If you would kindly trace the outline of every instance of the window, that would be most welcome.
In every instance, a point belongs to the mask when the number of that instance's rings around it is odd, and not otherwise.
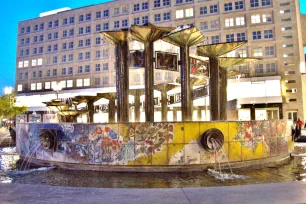
[[[62,58],[62,63],[65,63],[66,61],[66,55],[63,55]]]
[[[101,11],[97,11],[96,14],[96,19],[102,18],[101,17]]]
[[[207,6],[203,6],[205,7],[200,7],[200,15],[204,15],[207,14]]]
[[[135,25],[139,25],[140,23],[140,19],[141,18],[138,17],[134,18],[134,23]]]
[[[108,69],[108,63],[103,63],[103,71],[107,71]]]
[[[83,85],[83,80],[81,79],[77,79],[77,85],[75,86],[80,87],[84,86]]]
[[[108,50],[109,49],[103,49],[102,52],[102,57],[108,57],[108,53],[109,55]]]
[[[78,47],[83,47],[83,40],[79,40],[78,45]],[[66,44],[65,42],[64,44]]]
[[[293,44],[283,44],[284,49],[285,48],[288,48],[293,47]]]
[[[262,21],[266,23],[268,22],[272,22],[272,15],[270,14],[263,14],[262,17]]]
[[[100,50],[96,50],[96,53],[95,58],[100,58],[101,56],[101,51]]]
[[[66,75],[66,68],[62,68],[62,75]]]
[[[90,33],[91,31],[91,27],[90,26],[86,26],[86,33]]]
[[[149,20],[148,22],[148,16],[143,16],[142,19],[142,23],[144,24],[148,24]]]
[[[268,56],[274,56],[275,55],[274,46],[267,46],[269,47],[265,47],[265,55]]]
[[[154,8],[156,8],[161,6],[160,1],[161,0],[154,0]]]
[[[142,8],[143,10],[147,10],[149,7],[149,6],[148,2],[144,2],[143,4],[142,2]]]
[[[245,24],[245,18],[243,17],[236,17],[236,26],[246,25]]]
[[[73,80],[67,80],[67,88],[69,88],[73,87]]]
[[[185,17],[193,17],[194,16],[193,9],[194,8],[187,8],[189,9],[185,9]]]
[[[251,20],[252,24],[260,23],[261,22],[260,17],[260,15],[258,14],[254,14],[256,15],[251,15]]]
[[[74,34],[74,29],[70,29],[69,32],[69,36],[73,36]]]
[[[242,49],[238,50],[237,54],[238,52],[238,57],[247,57],[247,50],[245,49]]]
[[[38,42],[38,36],[34,36],[33,39],[34,43]]]
[[[103,77],[102,79],[102,83],[103,85],[107,85],[109,82],[108,77]]]
[[[43,89],[42,88],[42,83],[37,83],[36,85],[36,89],[39,90]]]
[[[51,40],[52,38],[52,33],[49,33],[48,36],[48,40]],[[21,44],[22,44],[22,43],[21,42]]]
[[[267,6],[271,5],[271,0],[262,0],[262,6]]]
[[[104,23],[103,25],[103,29],[104,31],[109,29],[109,23]]]
[[[36,83],[31,83],[31,90],[36,90]]]
[[[39,53],[43,53],[43,47],[39,47]]]
[[[114,28],[119,28],[119,21],[114,21]]]
[[[242,1],[236,1],[235,4],[235,10],[239,10],[244,8],[244,2]]]
[[[128,27],[128,21],[129,20],[126,19],[122,20],[122,27]]]
[[[254,48],[253,51],[253,55],[254,57],[258,57],[263,56],[263,53],[262,48]]]
[[[54,36],[53,37],[54,39],[58,39],[58,32],[54,32]]]
[[[171,13],[169,12],[163,14],[163,19],[164,21],[169,20],[171,20]]]
[[[211,39],[211,43],[214,44],[219,43],[219,36],[212,36]]]
[[[23,76],[23,73],[19,73],[19,80],[22,80]]]
[[[79,53],[78,56],[78,60],[82,60],[83,58],[83,53]]]
[[[73,49],[74,47],[74,42],[69,42],[69,49]]]
[[[200,30],[208,30],[208,22],[206,21],[204,22],[200,22]]]
[[[86,39],[85,42],[85,46],[90,46],[91,42],[91,40],[90,39]]]
[[[57,69],[53,69],[53,76],[57,76]]]
[[[276,72],[276,64],[274,63],[268,63],[270,64],[266,64],[266,72],[271,73],[271,72],[274,73]]]
[[[244,33],[237,33],[237,40],[240,41],[245,41],[246,39],[246,34]]]
[[[292,37],[292,35],[287,35],[289,36],[282,36],[283,39],[291,39]]]
[[[17,87],[17,91],[22,91],[22,84],[18,84]]]
[[[89,14],[86,14],[86,19],[87,21],[91,20],[91,13],[87,13]]]
[[[105,17],[109,17],[109,10],[105,10],[104,9],[103,14],[104,19]]]
[[[100,45],[101,43],[101,37],[97,37],[96,40],[96,45]]]
[[[97,24],[96,27],[96,32],[102,31],[101,30],[101,24]]]
[[[83,72],[83,68],[84,67],[80,66],[78,68],[78,73],[82,73]]]
[[[45,82],[45,89],[51,89],[51,83],[49,82]]]
[[[184,16],[184,10],[176,10],[176,17],[177,19],[185,17]]]
[[[226,27],[230,27],[234,26],[234,19],[232,18],[226,18],[225,21],[225,25]]]
[[[58,27],[59,21],[57,20],[55,21],[54,22],[54,27]]]
[[[84,79],[84,86],[90,86],[90,79],[86,78],[88,79]]]
[[[284,18],[286,19],[281,19],[281,22],[286,22],[291,21],[291,18]]]
[[[98,85],[100,85],[100,78],[95,78],[95,83],[96,87]]]
[[[253,34],[253,40],[260,40],[261,38],[261,31],[254,31]]]
[[[25,61],[24,62],[24,67],[28,67],[29,65],[29,61],[27,60]]]
[[[283,26],[282,31],[291,30],[293,28],[291,27],[284,27]]]
[[[58,60],[57,56],[54,56],[53,59],[53,64],[56,64],[57,62],[57,58]]]
[[[74,23],[74,17],[70,17],[69,19],[69,23],[72,24]]]
[[[34,59],[32,61],[32,66],[37,66],[37,61],[38,60]]]
[[[140,5],[138,4],[134,4],[134,11],[139,11],[140,9]]]
[[[157,22],[161,21],[161,15],[159,14],[155,14],[154,17],[154,21]]]
[[[90,71],[90,65],[85,65],[85,73],[89,73]]]
[[[53,51],[57,51],[58,49],[58,45],[56,44],[54,45],[53,46]]]
[[[47,70],[47,77],[50,77],[51,75],[51,70]]]
[[[170,0],[163,0],[163,6],[170,6]]]
[[[19,61],[18,66],[18,68],[23,68],[23,61]]]
[[[255,73],[263,73],[263,64],[256,64],[255,67]]]
[[[69,67],[68,70],[68,74],[71,75],[73,74],[73,67]]]
[[[251,7],[254,7],[252,8],[257,7],[259,6],[259,0],[250,0],[250,3]]]
[[[264,30],[264,38],[267,39],[271,39],[275,36],[273,36],[273,31],[271,30]]]
[[[219,29],[219,20],[214,20],[212,21],[211,22],[211,29]]]
[[[100,72],[101,68],[101,65],[100,64],[96,64],[95,66],[95,70],[96,72]]]
[[[90,59],[90,52],[85,52],[85,59]]]
[[[229,3],[225,3],[224,6],[224,11],[232,11],[232,3],[231,2]]]
[[[283,57],[290,57],[294,56],[294,53],[287,53],[283,54]]]
[[[49,22],[48,23],[48,28],[52,28],[53,22],[51,21]]]
[[[122,8],[121,6],[122,14],[127,14],[128,12],[127,6],[123,6]]]
[[[234,34],[227,34],[226,37],[226,41],[229,42],[234,42],[235,41],[234,38]]]
[[[210,13],[217,13],[218,11],[218,5],[211,5],[210,8]]]

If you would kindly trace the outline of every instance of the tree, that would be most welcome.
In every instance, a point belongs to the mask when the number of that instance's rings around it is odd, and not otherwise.
[[[11,118],[18,114],[25,113],[27,110],[28,109],[24,106],[16,106],[12,103],[10,102],[14,101],[14,93],[10,94],[4,95],[0,97],[0,117],[6,117]]]

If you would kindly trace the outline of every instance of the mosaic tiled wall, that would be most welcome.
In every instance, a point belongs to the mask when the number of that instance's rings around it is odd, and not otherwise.
[[[110,165],[176,165],[205,164],[219,162],[225,162],[227,157],[231,161],[243,161],[269,157],[283,154],[291,151],[293,144],[291,137],[291,128],[285,121],[279,120],[272,121],[236,122],[201,122],[179,123],[144,123],[122,124],[21,124],[17,124],[17,150],[21,155],[26,156],[31,155],[35,158],[44,160],[75,163]],[[205,151],[199,141],[203,133],[210,128],[216,128],[223,132],[224,138],[223,148],[216,153],[213,153]],[[51,141],[53,137],[55,141]]]

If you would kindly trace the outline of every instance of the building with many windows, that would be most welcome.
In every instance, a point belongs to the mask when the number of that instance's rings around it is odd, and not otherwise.
[[[67,8],[44,13],[37,18],[20,22],[18,26],[18,49],[16,63],[16,81],[17,103],[27,105],[30,111],[47,111],[41,101],[47,101],[55,97],[53,89],[59,82],[63,89],[60,93],[61,97],[70,97],[82,94],[93,94],[99,92],[115,92],[114,46],[106,42],[101,36],[100,31],[128,28],[133,24],[141,25],[149,22],[161,26],[170,26],[174,27],[195,26],[201,30],[206,37],[206,44],[222,42],[242,41],[247,40],[247,44],[226,56],[231,57],[259,57],[264,59],[254,64],[250,64],[232,68],[241,74],[229,78],[228,99],[235,102],[237,115],[232,118],[241,120],[256,119],[260,120],[281,118],[294,120],[298,117],[305,119],[306,103],[302,93],[305,88],[305,61],[303,51],[303,39],[301,19],[298,0],[213,0],[209,1],[195,0],[116,0],[105,3],[74,9]],[[144,70],[140,67],[130,67],[130,89],[143,87],[144,79]],[[155,70],[155,83],[174,82],[179,75],[177,71]],[[166,43],[155,42],[155,51],[161,50],[169,52],[178,53],[178,49]],[[130,50],[141,49],[143,45],[135,41],[130,43]],[[194,102],[195,106],[208,106],[208,99],[203,102]],[[195,48],[191,48],[191,53],[195,55]],[[208,119],[206,110],[204,119]]]

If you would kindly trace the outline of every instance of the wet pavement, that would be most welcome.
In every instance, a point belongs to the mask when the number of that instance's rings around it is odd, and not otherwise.
[[[155,203],[162,204],[166,203],[173,204],[189,204],[212,203],[222,203],[231,204],[244,203],[255,204],[276,203],[280,204],[297,203],[306,203],[306,183],[302,182],[289,182],[287,183],[280,183],[242,186],[195,188],[175,188],[161,189],[157,188],[153,189],[137,189],[111,188],[82,188],[68,187],[48,186],[36,185],[14,184],[0,184],[0,195],[2,204],[9,203],[63,203],[67,204],[84,203],[96,203],[133,204],[148,204]]]

